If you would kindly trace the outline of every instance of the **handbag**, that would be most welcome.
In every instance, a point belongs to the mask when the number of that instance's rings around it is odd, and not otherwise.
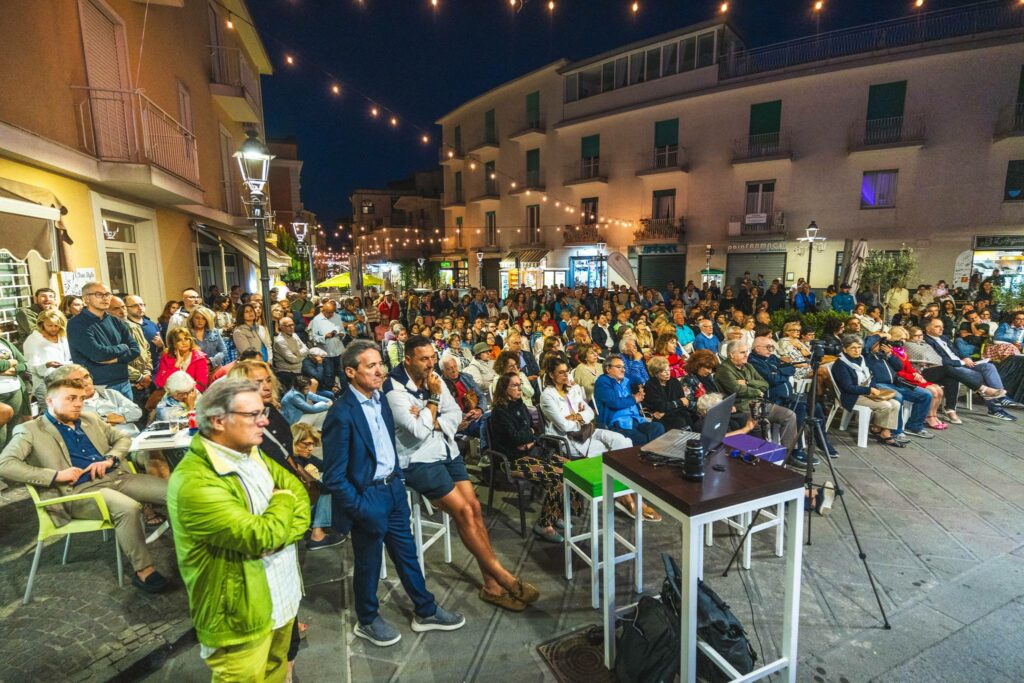
[[[897,391],[890,389],[880,389],[878,394],[874,396],[866,395],[865,398],[881,402],[882,401],[887,401],[895,398]]]
[[[596,429],[594,422],[582,423],[578,431],[568,432],[567,436],[574,441],[578,443],[585,443],[592,438]]]
[[[287,461],[292,471],[308,494],[311,506],[316,504],[321,494],[321,482],[297,463],[293,456],[288,456]]]

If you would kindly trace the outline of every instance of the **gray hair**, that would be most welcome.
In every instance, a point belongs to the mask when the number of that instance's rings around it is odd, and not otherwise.
[[[841,344],[844,349],[853,344],[856,343],[863,345],[864,341],[862,337],[858,334],[854,333],[846,333],[841,338]]]
[[[184,371],[178,370],[168,376],[164,387],[167,393],[172,394],[190,392],[196,387],[196,382],[193,377]]]
[[[367,340],[356,340],[346,347],[341,358],[342,369],[350,368],[357,369],[359,365],[359,357],[367,351],[372,350],[381,355],[380,347],[374,342]]]
[[[721,393],[713,392],[702,395],[697,401],[696,408],[699,415],[706,415],[709,410],[723,400],[725,398]]]
[[[647,365],[649,372],[652,376],[656,375],[669,367],[667,359],[661,356],[654,356],[648,361]]]
[[[444,368],[448,362],[452,362],[459,366],[459,362],[456,356],[450,352],[446,351],[440,358],[439,363],[439,367]]]
[[[740,339],[738,340],[731,340],[726,342],[725,345],[726,354],[729,355],[739,351],[741,347],[746,350],[748,345],[746,339]]]
[[[629,343],[635,344],[636,340],[635,336],[629,335],[624,335],[619,343],[619,352],[625,353],[628,347]]]
[[[222,418],[232,411],[237,395],[244,393],[259,393],[259,385],[247,379],[226,377],[211,384],[205,393],[198,400],[196,404],[196,414],[198,430],[207,437],[214,431],[212,422],[213,418]]]
[[[609,369],[612,362],[616,360],[620,360],[624,362],[623,358],[617,355],[613,354],[609,354],[604,360],[602,366],[604,372],[606,373]]]
[[[67,380],[70,375],[80,372],[87,374],[91,374],[84,366],[72,363],[71,364],[63,365],[56,369],[46,377],[46,383],[49,384]]]

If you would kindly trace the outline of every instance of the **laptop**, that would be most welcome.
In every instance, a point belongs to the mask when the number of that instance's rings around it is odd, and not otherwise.
[[[704,420],[701,433],[681,430],[672,430],[642,447],[643,452],[650,453],[667,458],[680,460],[684,458],[686,445],[689,440],[700,439],[706,459],[722,444],[728,429],[729,421],[736,395],[730,395],[709,410]]]

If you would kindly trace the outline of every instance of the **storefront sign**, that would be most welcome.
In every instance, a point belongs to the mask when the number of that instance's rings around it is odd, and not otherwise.
[[[991,250],[995,251],[1004,250],[1024,250],[1024,235],[987,235],[974,237],[974,250]]]
[[[83,285],[97,281],[96,272],[94,268],[78,268],[74,272],[60,271],[61,288],[64,296],[70,295],[81,296]]]
[[[773,241],[755,242],[743,242],[729,243],[727,251],[730,253],[739,253],[760,252],[779,253],[786,252],[786,246],[784,241],[778,240]]]
[[[641,255],[668,254],[685,253],[685,248],[681,249],[681,245],[673,244],[647,244],[645,245],[631,246],[629,249],[630,256]]]
[[[445,269],[451,269],[452,265],[450,261],[442,261],[440,264],[440,268]]]

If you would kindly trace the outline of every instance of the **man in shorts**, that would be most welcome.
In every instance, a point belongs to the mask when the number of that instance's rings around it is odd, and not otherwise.
[[[526,605],[537,600],[540,593],[532,585],[514,576],[502,566],[492,549],[479,502],[454,438],[462,419],[462,411],[440,376],[435,372],[437,353],[429,338],[417,335],[406,340],[404,362],[393,370],[383,387],[394,420],[397,455],[407,486],[418,492],[451,516],[466,547],[477,560],[483,575],[483,585],[479,594],[480,599],[512,611],[522,611]]]

